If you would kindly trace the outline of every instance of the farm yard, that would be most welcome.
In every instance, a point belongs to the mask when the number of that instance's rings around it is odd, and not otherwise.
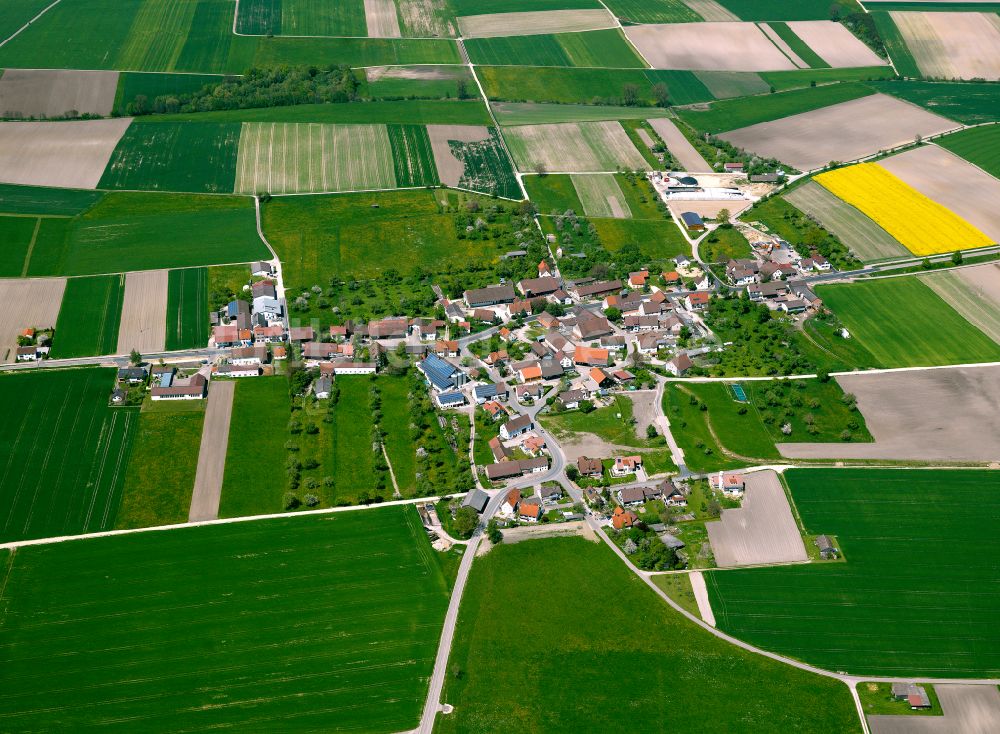
[[[165,348],[172,351],[182,349],[199,348],[207,344],[209,336],[208,311],[208,272],[206,268],[187,268],[169,271],[166,307],[166,325]]]
[[[56,325],[67,284],[65,278],[48,278],[40,279],[0,280],[0,308],[6,316],[0,324],[0,363],[14,362],[18,335],[27,328],[49,328]]]
[[[124,295],[116,354],[128,354],[133,350],[143,353],[158,353],[164,351],[167,328],[166,317],[169,278],[167,270],[148,270],[126,273],[125,278]]]
[[[633,169],[646,167],[645,161],[625,132],[620,123],[615,121],[597,122],[564,123],[509,127],[504,129],[504,135],[519,170],[536,172],[540,170],[549,172],[614,171],[622,167]]]
[[[0,115],[9,118],[58,117],[85,114],[106,116],[111,113],[119,80],[118,72],[96,71],[6,69],[0,79]]]
[[[387,508],[366,511],[171,530],[21,549],[8,560],[6,613],[0,628],[8,644],[1,655],[4,671],[11,677],[0,710],[6,726],[85,726],[99,721],[103,727],[119,730],[211,727],[266,728],[293,721],[296,727],[395,732],[417,726],[448,600],[447,585],[413,508]],[[308,574],[290,573],[289,568],[308,569]]]
[[[0,430],[0,444],[8,447],[0,476],[0,518],[4,520],[0,542],[107,530],[114,526],[138,415],[138,410],[107,407],[115,370],[93,368],[57,371],[51,370],[0,375],[0,394],[7,418]]]
[[[992,591],[993,565],[991,520],[998,510],[997,475],[988,471],[864,469],[825,469],[821,470],[790,470],[785,474],[796,508],[808,533],[836,536],[847,562],[706,573],[706,581],[719,628],[752,643],[828,669],[864,675],[959,677],[995,677],[1000,669],[1000,652],[994,620],[1000,611],[1000,598]],[[915,542],[923,549],[921,564],[910,563]],[[968,553],[970,547],[985,549],[985,553]]]
[[[965,12],[914,12],[893,10],[889,14],[922,75],[926,77],[945,79],[977,79],[1000,80],[1000,17],[994,12],[971,13]]]
[[[56,358],[116,354],[125,288],[125,277],[120,275],[68,278],[63,296],[58,319],[55,325],[57,337],[53,342],[52,356]]]

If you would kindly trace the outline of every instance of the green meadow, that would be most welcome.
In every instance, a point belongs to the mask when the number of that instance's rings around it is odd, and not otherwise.
[[[58,358],[115,354],[117,349],[118,335],[125,289],[124,275],[111,275],[68,279],[56,326],[56,337],[53,341],[52,356]]]

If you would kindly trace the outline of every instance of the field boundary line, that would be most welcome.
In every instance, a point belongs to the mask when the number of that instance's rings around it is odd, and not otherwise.
[[[445,495],[404,499],[366,505],[354,505],[293,512],[271,513],[269,514],[180,523],[139,528],[119,529],[89,533],[14,541],[0,544],[0,550],[14,550],[18,548],[100,538],[151,532],[157,532],[199,527],[250,522],[275,519],[305,517],[355,511],[361,511],[389,507],[411,505],[429,502],[436,503],[445,497],[456,498],[464,497],[466,492]]]
[[[27,278],[29,267],[34,248],[40,228],[41,222],[41,218],[37,218],[27,252],[26,252],[21,274],[21,278]]]
[[[33,23],[40,18],[52,8],[59,4],[62,0],[56,0],[46,7],[34,17],[30,19],[10,36],[0,42],[0,47],[2,47],[21,33]]]

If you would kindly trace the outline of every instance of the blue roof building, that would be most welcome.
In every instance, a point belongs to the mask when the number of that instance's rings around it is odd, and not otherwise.
[[[449,407],[454,407],[464,405],[466,401],[465,396],[460,392],[452,392],[448,393],[441,393],[437,396],[437,400],[440,407],[444,408]]]
[[[496,397],[498,394],[498,389],[496,384],[490,384],[486,385],[481,385],[473,387],[473,393],[477,402],[481,403]]]
[[[705,226],[701,216],[694,212],[683,212],[681,215],[681,219],[687,228],[693,230],[704,230]]]
[[[443,391],[451,389],[455,387],[457,383],[455,375],[459,370],[443,359],[434,354],[430,354],[418,364],[419,368],[425,375],[428,381],[433,387],[439,391]]]

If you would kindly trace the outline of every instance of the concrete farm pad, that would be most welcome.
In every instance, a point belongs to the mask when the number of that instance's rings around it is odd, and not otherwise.
[[[1000,266],[996,262],[971,267],[951,270],[919,276],[922,281],[939,295],[963,317],[1000,345]]]
[[[990,734],[1000,731],[1000,690],[994,685],[937,684],[933,686],[941,706],[942,716],[874,715],[867,717],[872,734]]]
[[[231,414],[235,390],[235,382],[230,380],[211,380],[203,430],[188,522],[196,522],[217,519],[219,507],[229,435]]]
[[[506,36],[518,36],[572,32],[606,29],[616,27],[616,20],[606,9],[573,9],[569,10],[556,10],[500,13],[458,17],[458,25],[464,38],[480,38]]]
[[[676,158],[685,172],[706,172],[714,170],[704,159],[671,120],[664,118],[655,118],[646,120],[655,132],[663,141],[671,155]]]
[[[739,22],[740,18],[715,0],[682,0],[686,6],[702,17],[703,20],[709,22],[723,22],[730,21]]]
[[[803,171],[817,169],[833,161],[852,161],[875,153],[880,150],[912,142],[917,135],[927,136],[955,129],[958,124],[903,101],[883,94],[873,94],[864,97],[772,121],[757,124],[721,134],[722,138],[736,146],[766,157],[773,157]]]
[[[96,188],[115,148],[131,121],[131,117],[116,119],[55,122],[0,122],[0,182],[29,185],[92,189]]]
[[[996,206],[1000,198],[1000,181],[952,152],[934,144],[917,148],[880,160],[879,164],[924,195],[942,205],[980,230],[995,242],[1000,242],[1000,209]]]
[[[880,57],[852,33],[842,24],[826,20],[814,21],[788,21],[787,26],[832,68],[866,67],[886,65],[886,61]]]
[[[17,337],[26,327],[47,328],[55,326],[61,305],[66,284],[66,278],[47,278],[43,279],[0,279],[0,311],[4,315],[0,323],[0,363],[15,363],[15,350],[17,346]]]
[[[391,0],[364,0],[364,5],[368,37],[398,38],[402,36],[398,21],[395,3]]]
[[[7,69],[0,78],[0,115],[7,117],[52,117],[63,116],[69,111],[74,110],[80,114],[109,115],[112,110],[117,88],[119,73],[114,71],[39,70]]]
[[[517,126],[504,128],[504,133],[510,150],[520,171],[536,171],[540,166],[549,172],[611,172],[620,168],[637,169],[644,168],[648,165],[618,121],[614,121],[563,123]]]
[[[165,347],[167,298],[168,288],[168,270],[153,270],[127,273],[125,277],[125,288],[116,354],[129,354],[133,348],[141,353],[156,353],[164,351]]]
[[[913,370],[893,373],[840,375],[836,378],[843,391],[857,395],[859,408],[875,443],[785,443],[776,445],[782,456],[797,459],[878,459],[930,461],[992,462],[1000,460],[1000,366]]]
[[[744,22],[662,24],[627,26],[622,28],[629,40],[653,68],[691,70],[764,71],[796,69],[795,65],[774,45],[754,23]]]
[[[922,73],[929,77],[996,80],[1000,78],[1000,17],[993,13],[955,12],[891,11],[890,15]]]
[[[729,200],[705,199],[695,199],[687,200],[673,200],[668,204],[668,208],[674,216],[679,218],[683,212],[695,212],[704,219],[715,219],[722,209],[727,209],[731,217],[739,214],[751,207],[753,202],[747,199]]]
[[[722,568],[752,565],[806,561],[808,557],[783,488],[776,473],[770,470],[744,474],[746,486],[741,508],[723,510],[720,521],[706,523],[706,528],[717,565]]]
[[[428,125],[427,129],[434,159],[441,182],[448,186],[458,186],[464,172],[464,163],[452,154],[449,141],[465,142],[469,143],[488,140],[490,136],[488,128],[482,126],[460,125]]]

